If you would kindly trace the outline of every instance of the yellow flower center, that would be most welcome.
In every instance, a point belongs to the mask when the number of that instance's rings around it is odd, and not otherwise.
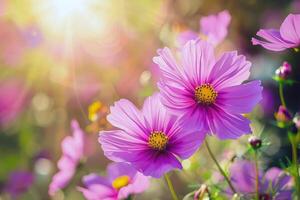
[[[195,92],[195,97],[198,103],[206,105],[209,105],[214,103],[216,99],[218,94],[217,93],[214,89],[210,84],[203,84],[203,85],[196,87]]]
[[[164,132],[160,131],[155,131],[151,133],[149,137],[148,143],[149,147],[151,147],[153,149],[162,151],[163,150],[166,148],[168,142],[168,138]]]
[[[92,122],[97,120],[98,118],[98,114],[103,106],[103,104],[99,101],[95,101],[97,102],[93,102],[88,108],[88,117],[91,122],[92,120]]]
[[[117,190],[121,189],[121,188],[126,186],[128,185],[130,181],[130,177],[126,175],[122,175],[124,176],[120,176],[115,179],[114,180],[112,183],[112,187],[116,189]]]

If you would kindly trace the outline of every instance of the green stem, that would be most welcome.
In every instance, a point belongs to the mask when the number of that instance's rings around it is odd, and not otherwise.
[[[279,92],[281,103],[285,108],[286,106],[286,105],[283,93],[283,83],[279,82]]]
[[[224,171],[219,164],[212,152],[207,141],[205,139],[205,145],[210,156],[215,163],[218,168],[218,169],[225,179],[233,193],[237,193],[231,182]]]
[[[256,177],[256,185],[255,183],[256,189],[256,199],[259,200],[259,172],[258,163],[257,152],[255,149],[254,156],[255,165]]]
[[[173,200],[179,200],[175,191],[172,183],[168,175],[169,174],[165,174],[164,176],[167,183],[172,196]]]
[[[299,178],[300,180],[299,170],[298,159],[297,150],[298,144],[296,136],[289,134],[289,138],[292,146],[292,156],[293,164],[295,172],[294,171],[294,176],[296,187],[296,192],[299,199],[300,199],[300,185]],[[283,83],[281,82],[279,82],[279,93],[281,102],[284,107],[286,107],[286,105],[283,93]]]
[[[289,136],[292,147],[292,158],[295,172],[294,176],[296,187],[297,194],[300,200],[300,185],[299,181],[300,177],[299,172],[298,157],[297,152],[297,143],[295,136],[291,135]]]

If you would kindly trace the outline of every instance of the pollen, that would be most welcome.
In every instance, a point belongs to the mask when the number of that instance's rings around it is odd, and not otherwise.
[[[216,100],[218,94],[217,93],[213,87],[209,84],[203,84],[203,85],[196,87],[195,92],[195,98],[198,103],[205,105],[209,105],[213,104]]]
[[[130,177],[126,175],[122,175],[124,176],[120,176],[113,180],[112,185],[112,187],[116,189],[117,190],[118,190],[126,186],[130,183]]]
[[[153,149],[161,151],[165,149],[168,143],[168,138],[164,132],[160,131],[155,131],[151,133],[149,137],[148,143],[149,147],[151,147]]]

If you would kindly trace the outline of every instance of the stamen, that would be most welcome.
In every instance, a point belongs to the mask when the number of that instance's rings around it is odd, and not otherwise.
[[[149,147],[151,147],[153,149],[161,151],[165,149],[167,145],[168,141],[168,138],[164,132],[160,131],[155,131],[151,133],[149,137],[148,143]]]
[[[218,95],[214,88],[209,84],[203,84],[203,85],[196,87],[195,92],[195,98],[198,103],[205,105],[210,105],[214,103],[215,103],[217,96]]]

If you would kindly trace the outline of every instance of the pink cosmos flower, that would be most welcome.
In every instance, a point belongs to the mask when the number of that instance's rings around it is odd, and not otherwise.
[[[215,59],[213,46],[205,41],[199,40],[195,41],[191,40],[180,51],[180,59],[177,61],[168,48],[158,50],[159,57],[154,57],[153,61],[159,66],[162,73],[162,78],[158,85],[160,90],[163,104],[173,113],[177,115],[183,115],[184,121],[190,124],[195,123],[199,126],[199,131],[203,128],[208,129],[211,134],[215,134],[221,139],[233,139],[245,134],[251,133],[250,121],[241,114],[250,113],[253,108],[261,99],[262,88],[259,81],[253,81],[242,84],[249,76],[251,63],[247,61],[243,55],[237,55],[236,51],[224,53],[220,58]]]
[[[78,190],[82,192],[84,196],[87,200],[114,200],[125,199],[129,197],[130,195],[135,194],[141,193],[146,190],[149,186],[149,178],[145,176],[138,172],[128,164],[124,163],[113,163],[108,166],[107,173],[108,171],[108,177],[102,177],[95,174],[91,174],[83,177],[83,181],[84,187],[78,187]]]
[[[253,45],[260,45],[269,50],[276,51],[282,51],[289,48],[296,48],[300,46],[300,14],[289,14],[281,25],[279,30],[273,29],[262,29],[257,32],[257,36],[258,36],[265,40],[260,40],[252,37],[252,41]]]
[[[4,190],[10,194],[12,198],[13,199],[17,199],[22,193],[26,192],[33,183],[34,181],[34,177],[32,174],[32,173],[25,171],[15,171],[10,174],[9,179],[5,186],[5,188]]]
[[[123,99],[117,102],[110,108],[111,114],[108,115],[107,119],[111,124],[119,129],[108,131],[104,131],[100,132],[99,141],[106,157],[116,162],[127,162],[145,175],[159,178],[165,173],[175,168],[181,169],[182,166],[178,158],[184,159],[188,158],[197,150],[204,138],[202,134],[191,126],[184,127],[184,121],[177,117],[169,114],[163,105],[161,104],[159,94],[155,94],[145,100],[142,110],[138,110],[130,101]]]
[[[27,92],[28,92],[23,83],[17,80],[9,80],[5,81],[1,81],[0,84],[0,97],[1,95],[0,102],[0,125],[5,125],[14,121],[23,109],[24,105],[26,101]]]
[[[292,197],[292,189],[290,184],[292,180],[291,176],[287,175],[284,171],[274,166],[264,173],[263,171],[259,170],[259,196],[261,200],[266,200],[270,199],[279,200],[290,200]],[[232,183],[234,187],[238,193],[243,194],[246,199],[251,199],[255,197],[256,193],[256,173],[255,164],[249,161],[243,160],[238,160],[231,166],[230,171],[231,176],[230,178]],[[233,195],[230,189],[227,189],[228,194]]]
[[[0,16],[2,16],[6,14],[7,8],[7,0],[1,0],[0,3]]]
[[[53,177],[51,182],[49,186],[49,195],[53,196],[59,189],[62,189],[67,186],[70,181],[75,173],[77,167],[86,154],[86,142],[85,133],[81,130],[77,121],[72,119],[71,126],[73,134],[72,136],[67,136],[62,142],[62,150],[63,154],[59,161],[58,162],[58,166],[59,172],[56,173]]]
[[[23,56],[24,56],[26,49],[26,44],[21,32],[21,31],[17,26],[17,25],[2,18],[1,20],[0,18],[0,38],[6,38],[1,40],[0,53],[1,66],[6,65],[10,67],[15,67],[21,64]]]
[[[228,27],[231,20],[231,16],[227,10],[225,10],[215,15],[211,15],[201,18],[200,23],[200,29],[199,33],[198,33],[191,31],[185,31],[180,34],[178,38],[178,42],[182,47],[187,41],[191,40],[195,40],[199,38],[202,39],[206,40],[215,46],[222,42],[227,35],[228,31]]]

